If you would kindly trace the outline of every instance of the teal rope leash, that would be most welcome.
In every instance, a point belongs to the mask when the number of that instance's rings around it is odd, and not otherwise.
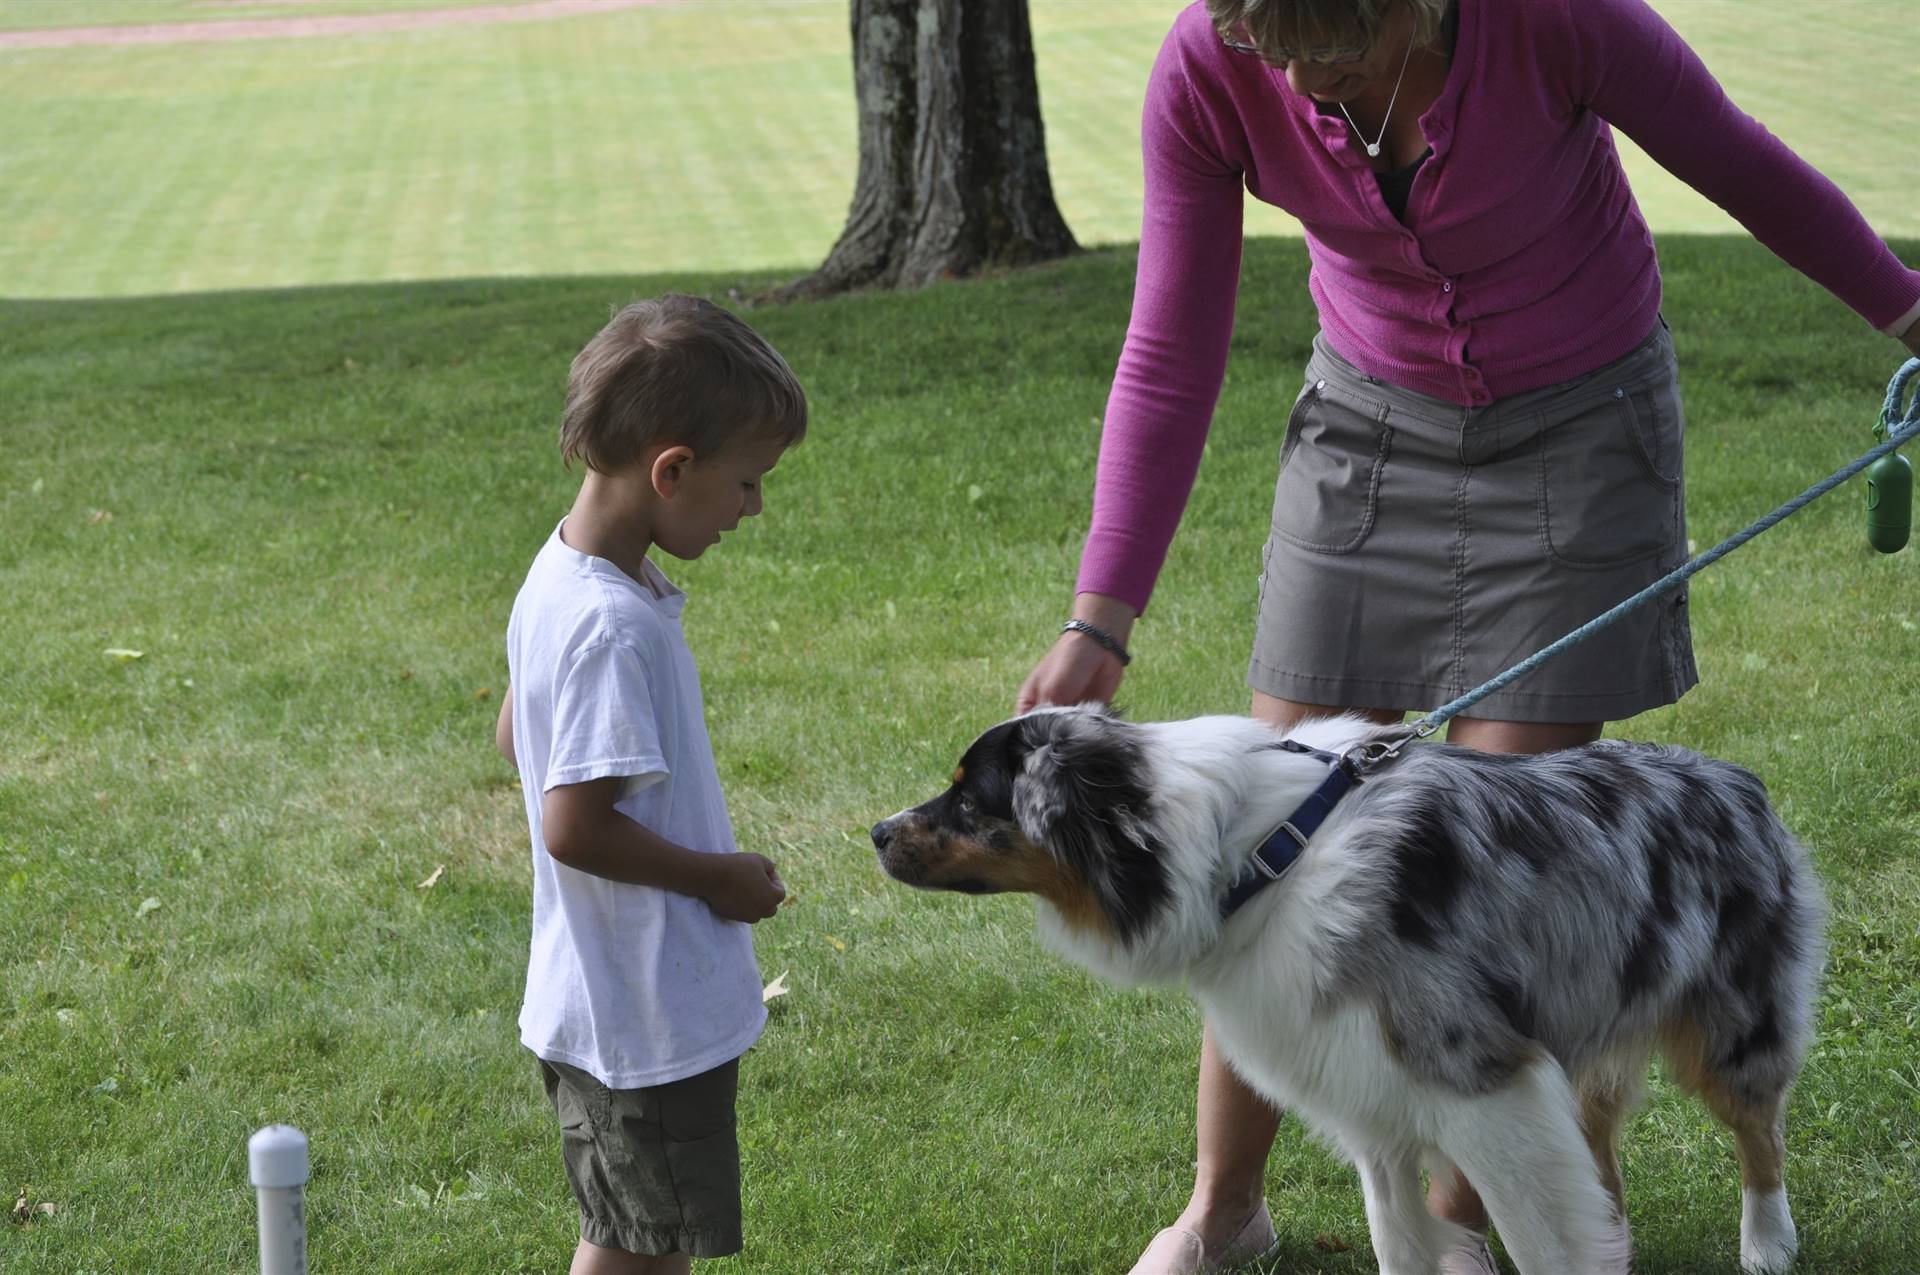
[[[1876,434],[1885,433],[1885,440],[1849,464],[1770,513],[1542,650],[1478,687],[1432,711],[1411,726],[1414,737],[1428,737],[1452,717],[1531,672],[1542,663],[1674,587],[1812,502],[1916,437],[1920,437],[1920,392],[1903,417],[1899,405],[1908,383],[1920,372],[1920,359],[1910,359],[1898,370],[1889,386]]]

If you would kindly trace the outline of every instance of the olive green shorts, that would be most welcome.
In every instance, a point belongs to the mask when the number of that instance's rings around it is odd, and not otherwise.
[[[1575,380],[1468,409],[1368,377],[1317,337],[1305,381],[1287,422],[1260,587],[1259,614],[1248,679],[1252,689],[1297,702],[1353,708],[1424,711],[1462,695],[1599,615],[1683,563],[1687,557],[1683,491],[1683,413],[1671,336],[1661,321],[1633,353]],[[1577,723],[1617,720],[1675,700],[1697,681],[1684,588],[1654,599],[1475,706],[1472,715],[1495,720]]]
[[[582,1239],[599,1246],[644,1255],[687,1253],[701,1259],[737,1254],[742,1248],[739,1160],[734,1115],[739,1060],[686,1079],[646,1088],[613,1091],[582,1070],[563,1063],[537,1059],[545,1089],[559,1119],[566,1175],[580,1206]]]

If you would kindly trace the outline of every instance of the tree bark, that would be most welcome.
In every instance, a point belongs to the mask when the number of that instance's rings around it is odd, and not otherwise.
[[[845,228],[823,265],[788,287],[784,295],[823,295],[859,287],[912,287],[989,268],[1028,264],[1070,254],[1078,248],[1054,201],[1047,162],[1026,0],[851,0],[859,143],[856,187]]]

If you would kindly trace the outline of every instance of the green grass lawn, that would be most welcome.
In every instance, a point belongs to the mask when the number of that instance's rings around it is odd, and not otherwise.
[[[509,604],[526,564],[571,497],[552,445],[567,360],[616,302],[666,288],[724,289],[733,274],[343,287],[196,297],[0,304],[0,717],[0,1187],[57,1207],[28,1226],[0,1223],[0,1270],[41,1273],[246,1271],[254,1238],[243,1142],[258,1125],[287,1120],[313,1138],[312,1261],[321,1272],[560,1271],[575,1230],[553,1129],[513,1027],[526,954],[527,852],[518,789],[491,746]],[[761,967],[792,986],[746,1065],[741,1114],[751,1253],[716,1270],[885,1272],[1117,1271],[1177,1208],[1189,1184],[1197,1017],[1177,992],[1111,992],[1037,949],[1023,901],[918,895],[881,878],[864,827],[942,783],[961,745],[999,716],[1064,615],[1087,508],[1100,409],[1128,310],[1132,255],[1123,248],[1004,278],[751,313],[811,389],[816,427],[771,479],[767,513],[699,562],[675,566],[741,842],[776,858],[799,901],[757,930]],[[1755,768],[1815,853],[1833,896],[1832,958],[1818,1041],[1791,1111],[1789,1172],[1811,1272],[1909,1272],[1920,1237],[1919,862],[1919,555],[1877,556],[1865,546],[1858,490],[1832,496],[1697,579],[1693,609],[1705,684],[1625,733],[1684,743]],[[1669,235],[1662,248],[1689,398],[1692,534],[1710,544],[1861,450],[1898,351],[1750,243]],[[1252,245],[1235,360],[1194,502],[1137,645],[1124,699],[1140,719],[1238,710],[1277,439],[1312,329],[1297,241]],[[1625,1150],[1638,1267],[1648,1275],[1732,1275],[1740,1199],[1728,1142],[1703,1111],[1658,1084]],[[1354,1176],[1288,1125],[1268,1176],[1291,1272],[1371,1270]]]
[[[245,1272],[255,1243],[243,1143],[262,1123],[292,1121],[313,1137],[313,1262],[320,1272],[560,1271],[576,1233],[552,1124],[513,1028],[525,963],[528,851],[518,788],[491,746],[513,590],[573,491],[552,448],[567,361],[616,303],[673,286],[720,296],[786,279],[824,256],[845,214],[855,155],[845,3],[736,0],[538,23],[300,41],[110,49],[0,50],[0,429],[0,1189],[56,1210],[0,1225],[0,1272]],[[717,1269],[798,1274],[1121,1270],[1186,1196],[1198,1020],[1178,993],[1113,993],[1038,950],[1024,903],[916,895],[880,877],[864,829],[944,779],[960,746],[1000,715],[1063,618],[1087,513],[1098,425],[1131,294],[1140,87],[1176,0],[1033,0],[1055,189],[1083,243],[1118,245],[1048,268],[928,291],[753,311],[813,394],[814,433],[771,479],[767,513],[678,577],[741,843],[776,858],[798,901],[756,931],[762,969],[793,986],[746,1066],[742,1105],[750,1253]],[[1856,489],[1836,493],[1694,581],[1702,687],[1621,732],[1687,744],[1757,769],[1823,869],[1833,900],[1831,971],[1817,1044],[1791,1113],[1789,1173],[1810,1272],[1910,1272],[1920,1243],[1920,786],[1910,742],[1920,714],[1920,555],[1872,555]],[[1661,251],[1688,386],[1692,534],[1709,545],[1861,451],[1899,351],[1629,154]],[[1312,333],[1299,243],[1265,237],[1248,250],[1235,358],[1196,494],[1137,646],[1124,700],[1141,719],[1238,710],[1278,434]],[[1902,0],[1659,0],[1742,102],[1828,172],[1919,262],[1920,209],[1898,141],[1916,135]],[[1730,1150],[1706,1114],[1658,1084],[1625,1149],[1630,1201],[1644,1275],[1732,1275],[1740,1200]],[[1288,1125],[1268,1174],[1291,1273],[1371,1270],[1354,1176]],[[311,13],[311,4],[0,0],[0,29]],[[347,0],[323,13],[418,9],[427,0]]]
[[[845,219],[857,154],[845,0],[736,0],[668,5],[553,21],[309,39],[182,46],[0,50],[0,296],[114,296],[366,281],[756,269],[798,272],[823,258]],[[1909,92],[1911,0],[1828,0],[1801,6],[1745,0],[1661,0],[1660,6],[1748,109],[1840,183],[1884,235],[1920,235],[1909,140],[1920,135],[1920,109]],[[1138,115],[1148,67],[1180,0],[1032,0],[1036,53],[1056,196],[1083,245],[1133,241],[1139,226]],[[0,2],[0,29],[83,21],[221,18],[315,11],[314,6]],[[1726,232],[1727,218],[1628,149],[1636,190],[1657,230]],[[1261,207],[1249,217],[1250,234],[1291,233],[1289,219]],[[413,0],[354,0],[341,11],[418,7]]]

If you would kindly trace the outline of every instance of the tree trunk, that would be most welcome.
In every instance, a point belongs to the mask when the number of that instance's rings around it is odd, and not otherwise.
[[[847,224],[827,259],[814,273],[789,286],[784,295],[820,295],[863,287],[911,287],[988,268],[1027,264],[1071,254],[1078,248],[1054,201],[1047,163],[1026,0],[851,0],[859,140],[858,176]]]

